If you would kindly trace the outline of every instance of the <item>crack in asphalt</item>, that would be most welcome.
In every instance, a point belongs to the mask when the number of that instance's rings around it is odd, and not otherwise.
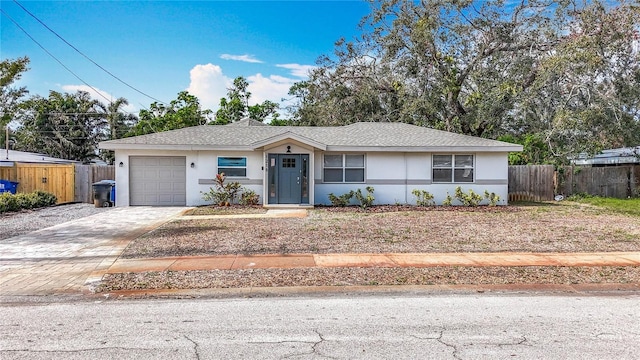
[[[452,349],[453,350],[452,355],[454,359],[462,360],[462,358],[458,356],[458,349],[456,345],[452,344],[450,344],[442,340],[444,333],[447,329],[442,329],[439,333],[439,335],[435,340],[444,345]]]
[[[505,346],[515,346],[522,345],[531,346],[533,345],[525,344],[528,341],[525,335],[521,336],[521,339],[516,342],[510,343],[499,343],[496,345],[500,347]]]
[[[453,350],[452,355],[454,359],[458,359],[461,360],[461,359],[458,355],[458,350],[456,345],[450,344],[442,340],[444,333],[447,329],[441,329],[437,337],[422,337],[417,335],[411,334],[410,336],[420,340],[435,340]]]
[[[186,338],[189,341],[194,345],[194,349],[195,355],[197,360],[200,360],[199,348],[199,344],[190,338],[186,335],[183,335],[185,339]]]
[[[328,359],[337,359],[337,358],[322,354],[318,353],[317,346],[323,343],[325,339],[319,331],[314,329],[313,331],[318,335],[319,341],[312,342],[310,341],[288,341],[274,342],[277,343],[295,343],[312,344],[311,351],[307,352],[297,353],[282,357],[284,358],[292,358],[301,356],[314,354]]]

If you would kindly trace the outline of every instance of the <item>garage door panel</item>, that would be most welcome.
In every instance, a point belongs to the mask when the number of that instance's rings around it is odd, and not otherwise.
[[[186,157],[148,157],[140,156],[130,158],[130,205],[171,206],[182,206],[186,205]]]

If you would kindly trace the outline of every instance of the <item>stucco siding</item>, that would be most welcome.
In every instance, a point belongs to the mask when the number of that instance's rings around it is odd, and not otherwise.
[[[238,181],[245,187],[256,192],[262,201],[263,183],[263,161],[262,152],[198,151],[178,151],[140,150],[120,151],[116,150],[115,155],[115,164],[123,163],[123,167],[116,167],[116,206],[129,206],[129,156],[186,156],[186,206],[195,206],[207,204],[202,197],[202,192],[208,192],[213,185],[213,181],[217,173],[217,156],[247,156],[247,178],[228,178],[227,181]],[[193,162],[194,168],[190,167]]]
[[[508,180],[508,166],[507,153],[480,153],[476,155],[475,174],[477,180],[495,180],[499,179],[504,180]]]

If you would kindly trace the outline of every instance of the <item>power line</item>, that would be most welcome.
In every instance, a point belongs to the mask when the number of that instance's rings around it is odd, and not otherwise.
[[[84,57],[89,61],[112,77],[133,90],[159,103],[168,104],[151,96],[134,87],[121,79],[97,63],[82,52],[66,40],[60,35],[48,26],[42,21],[29,11],[21,4],[17,0],[13,0],[16,4],[37,21],[52,33],[78,53]]]
[[[90,85],[76,74],[64,64],[35,39],[23,28],[12,18],[2,9],[0,7],[0,12],[5,16],[11,21],[22,31],[35,43],[44,51],[61,65],[65,69],[74,76],[81,82],[86,85],[102,97],[108,102],[110,103],[112,99],[109,99],[103,95],[96,89]]]

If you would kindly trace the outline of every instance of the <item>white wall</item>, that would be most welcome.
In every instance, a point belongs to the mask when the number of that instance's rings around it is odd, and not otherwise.
[[[243,186],[256,192],[263,199],[263,188],[262,184],[263,174],[263,157],[261,151],[248,152],[210,151],[185,151],[131,150],[125,151],[116,149],[115,154],[116,174],[116,206],[129,206],[129,156],[186,156],[186,206],[195,206],[207,204],[202,198],[202,192],[208,192],[214,184],[199,184],[199,179],[215,179],[217,172],[217,156],[247,156],[247,178],[238,179],[229,177],[227,181],[238,181],[242,183],[251,182],[251,184],[243,184]],[[118,167],[119,162],[123,162],[123,167]],[[194,163],[194,168],[190,167],[190,163]]]
[[[286,153],[286,146],[291,146],[291,153],[310,154],[310,178],[315,180],[315,187],[310,188],[310,204],[330,204],[328,193],[340,195],[359,188],[364,192],[367,185],[374,187],[375,204],[415,204],[415,197],[410,193],[415,189],[427,190],[434,195],[436,203],[441,204],[446,197],[447,192],[453,196],[456,187],[460,185],[466,193],[469,189],[482,195],[485,190],[496,193],[501,199],[500,204],[506,205],[508,196],[507,180],[508,176],[507,153],[475,153],[475,182],[467,184],[431,184],[431,153],[394,153],[373,152],[365,154],[365,178],[368,184],[326,184],[322,182],[323,153],[319,151],[313,152],[311,148],[302,144],[290,141],[276,144],[265,151],[236,152],[228,151],[179,151],[119,150],[115,152],[115,164],[124,163],[123,168],[116,166],[116,206],[129,206],[129,156],[186,156],[186,196],[187,206],[205,205],[201,192],[208,192],[214,184],[199,184],[199,179],[214,179],[217,172],[217,156],[247,156],[247,179],[237,179],[243,186],[256,192],[260,197],[261,202],[265,202],[265,157],[267,153]],[[237,181],[233,177],[227,181]],[[193,161],[194,168],[189,167]]]
[[[338,184],[322,183],[322,168],[323,160],[321,152],[315,152],[316,172],[316,185],[315,204],[330,204],[328,194],[340,195],[359,188],[364,194],[366,186],[372,186],[374,190],[375,204],[416,204],[416,198],[412,193],[413,189],[425,190],[434,195],[434,199],[437,204],[442,204],[448,193],[453,196],[458,185],[466,192],[470,190],[483,195],[485,190],[496,193],[501,199],[500,204],[506,205],[508,196],[508,170],[507,153],[475,153],[475,183],[467,183],[432,184],[431,169],[432,153],[367,153],[365,174],[366,184],[351,183],[347,184]]]

